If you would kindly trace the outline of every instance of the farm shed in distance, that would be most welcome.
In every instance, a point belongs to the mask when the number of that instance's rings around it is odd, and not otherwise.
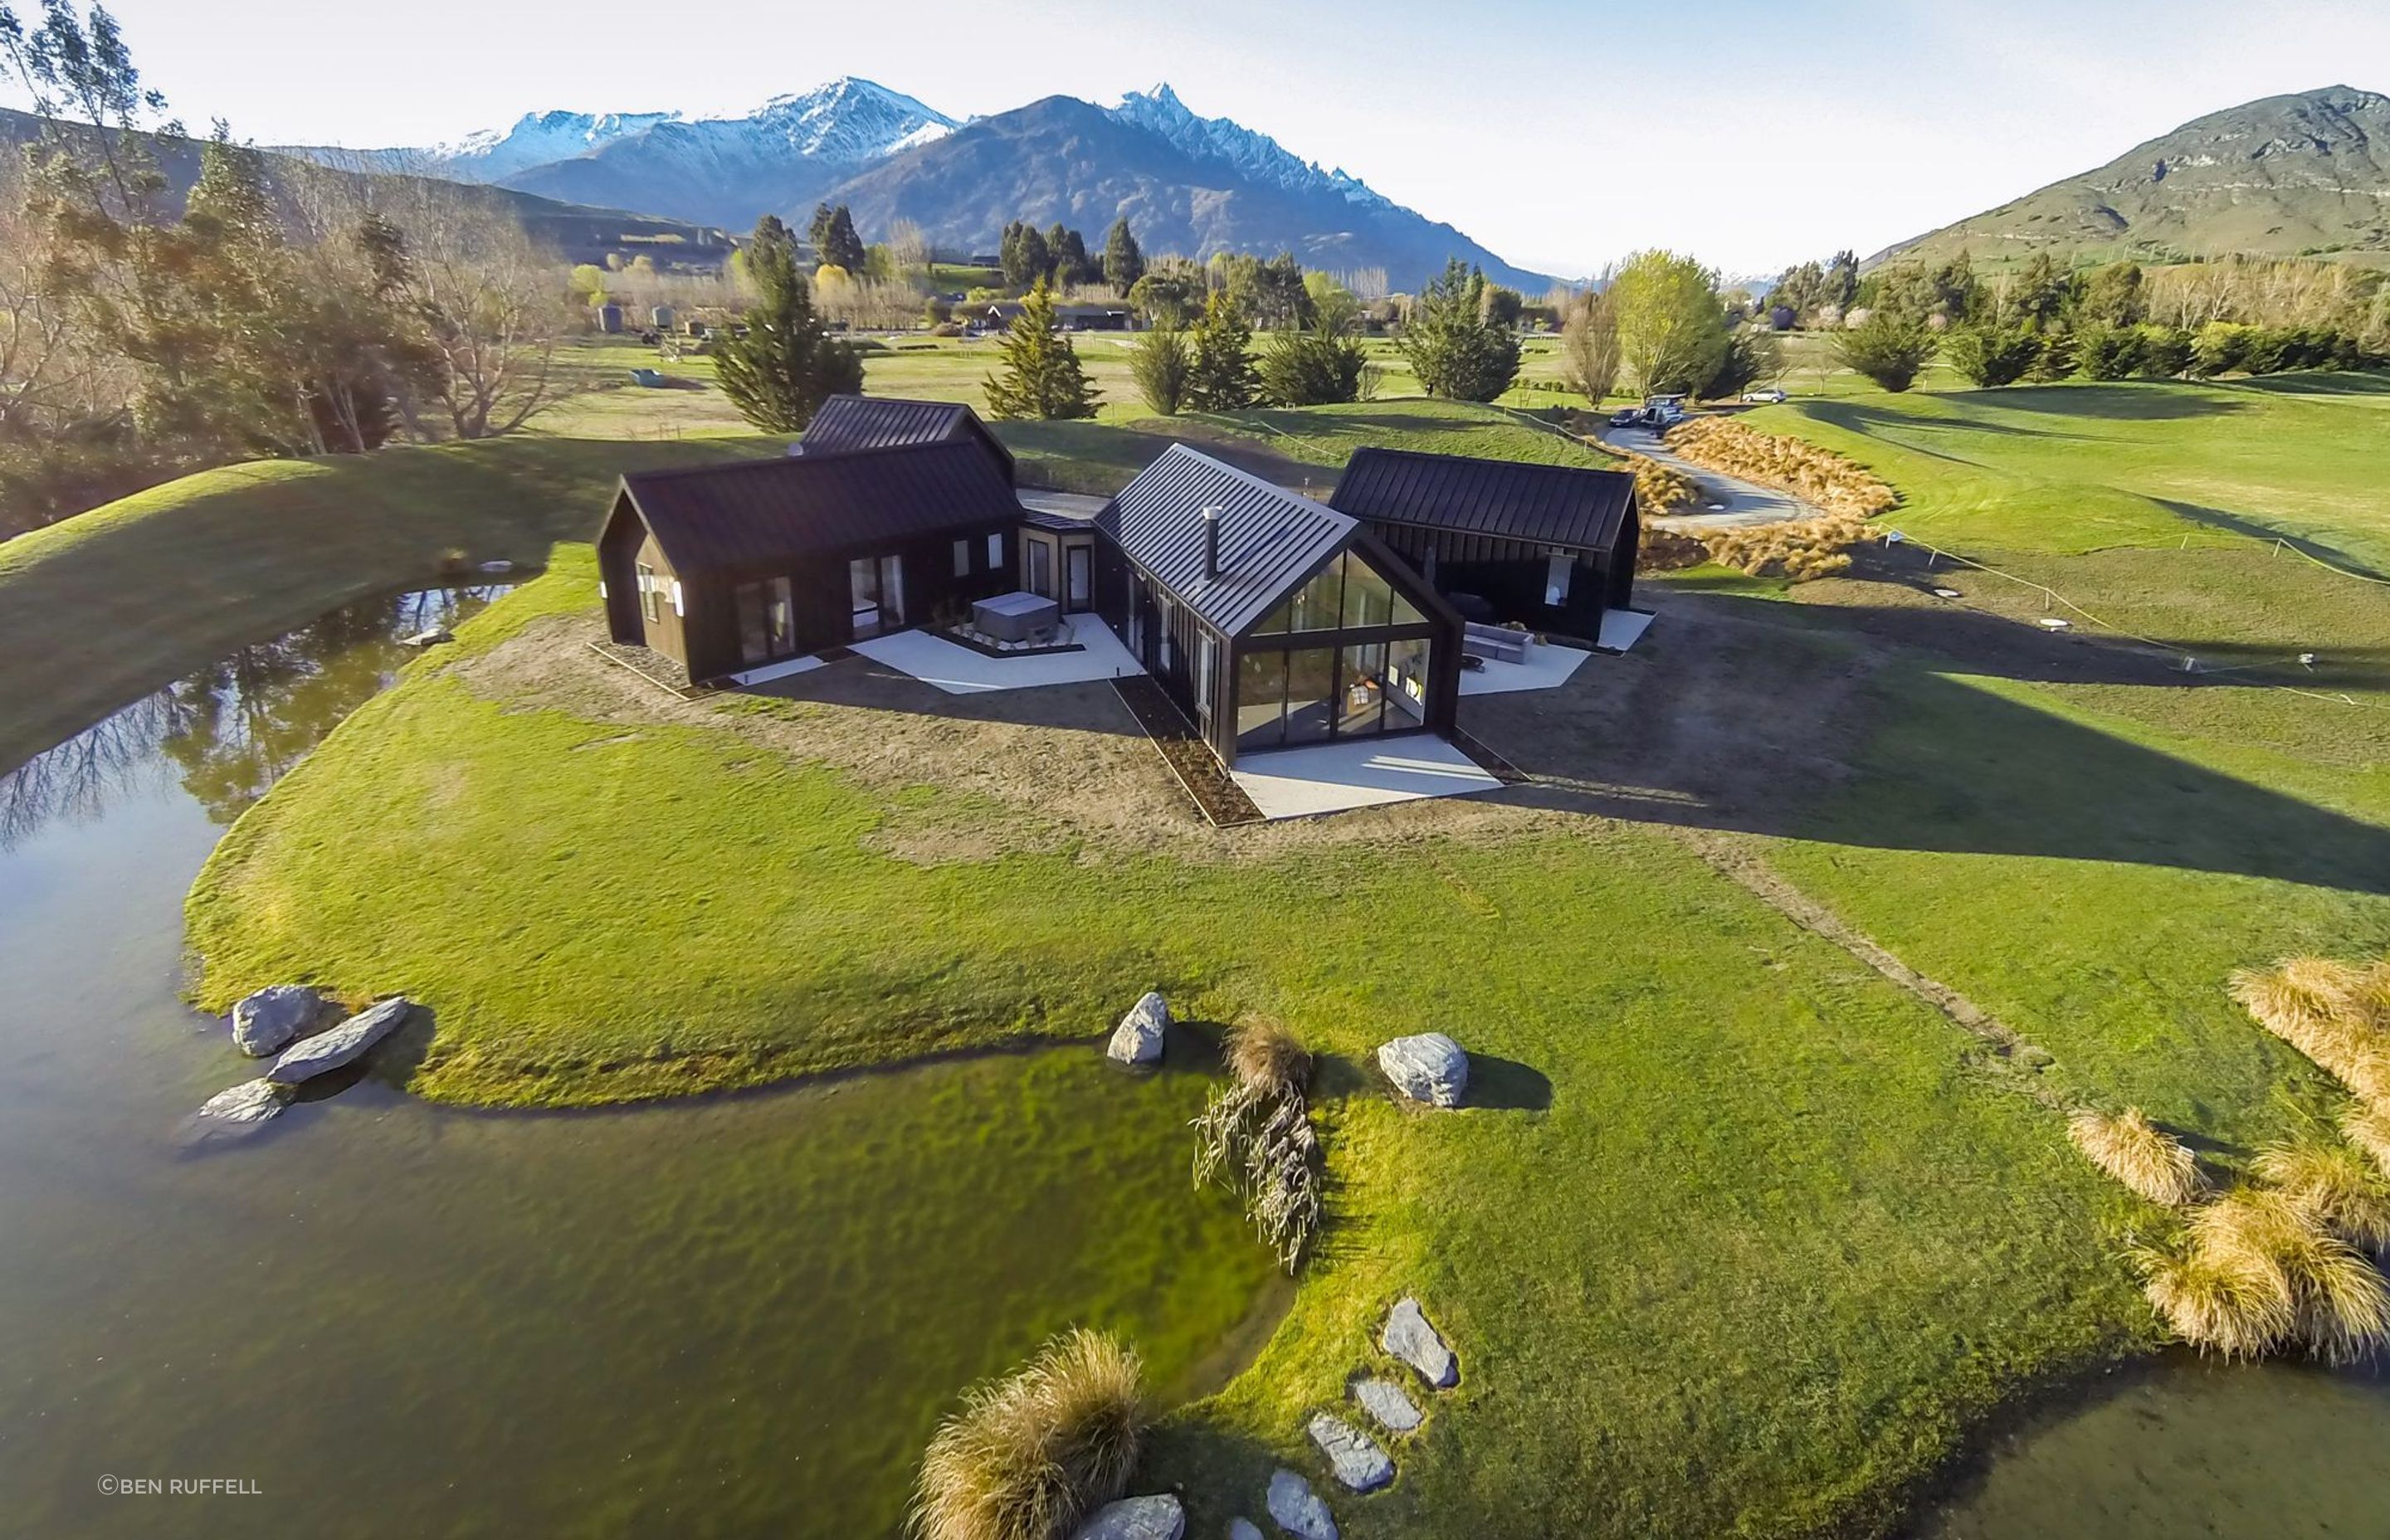
[[[704,681],[959,612],[971,601],[1017,587],[1015,545],[1022,512],[1011,485],[984,446],[966,439],[633,474],[623,478],[598,540],[600,573],[610,633],[617,643],[645,646],[682,662],[692,680]]]
[[[1448,732],[1454,724],[1460,661],[1459,618],[1423,580],[1351,518],[1178,444],[1140,472],[1097,517],[1095,609],[1163,688],[1177,700],[1224,764],[1258,751],[1418,732]]]
[[[1523,623],[1534,630],[1599,641],[1604,612],[1628,610],[1639,539],[1639,519],[1633,476],[1620,471],[1482,459],[1365,447],[1352,456],[1329,501],[1335,509],[1356,519],[1464,611],[1480,599],[1491,613],[1470,617]]]

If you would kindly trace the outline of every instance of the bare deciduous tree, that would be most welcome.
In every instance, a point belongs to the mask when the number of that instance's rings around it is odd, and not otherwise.
[[[1606,294],[1589,289],[1574,297],[1568,304],[1562,334],[1562,353],[1568,383],[1587,395],[1590,404],[1598,407],[1615,386],[1621,368],[1621,345],[1614,315]]]
[[[515,430],[556,394],[554,353],[567,324],[556,260],[538,251],[517,221],[486,201],[435,184],[406,180],[383,187],[381,213],[407,237],[405,302],[423,326],[431,354],[428,389],[456,439],[480,439]],[[401,395],[402,409],[419,436],[432,436],[420,426],[420,408],[409,395]]]

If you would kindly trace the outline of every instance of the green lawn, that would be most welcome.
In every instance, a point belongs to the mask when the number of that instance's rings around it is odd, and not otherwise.
[[[2234,383],[2136,382],[2108,385],[2083,383],[1948,393],[1862,391],[1833,399],[1800,399],[1754,413],[1745,420],[1767,431],[1796,431],[1867,463],[1901,490],[1906,503],[1890,520],[1918,536],[1950,545],[2074,553],[2120,545],[2223,546],[2239,535],[2283,534],[2309,541],[2348,562],[2390,570],[2390,412],[2383,409],[2390,380],[2379,376],[2312,376]]]
[[[1465,1367],[1381,1495],[1336,1505],[1356,1536],[1881,1534],[1982,1422],[2027,1389],[2152,1345],[2154,1329],[2118,1253],[2155,1216],[2089,1172],[2053,1113],[1941,1017],[1711,868],[1692,841],[1745,855],[2056,1056],[2027,1085],[2047,1098],[2149,1108],[2228,1167],[2330,1108],[2330,1088],[2228,1002],[2224,974],[2294,948],[2356,955],[2390,948],[2390,610],[2381,587],[2326,571],[2190,503],[2358,558],[2389,535],[2383,395],[2369,380],[2319,379],[2219,386],[2088,386],[1894,397],[1853,389],[1752,415],[1874,465],[1905,494],[1888,523],[2044,583],[2165,649],[2123,652],[2095,625],[2045,637],[2040,595],[1991,576],[1869,555],[1852,578],[1803,585],[1690,575],[1637,655],[1590,663],[1571,692],[1510,708],[1517,758],[1562,785],[1618,779],[1634,797],[1499,828],[1221,848],[1111,840],[931,776],[865,780],[764,736],[785,712],[868,743],[887,725],[862,706],[731,703],[694,724],[644,725],[478,694],[472,674],[511,637],[593,602],[586,551],[471,622],[458,648],[419,661],[234,828],[191,894],[190,930],[210,1003],[294,971],[356,992],[405,988],[439,1012],[417,1090],[469,1103],[586,1102],[732,1085],[1022,1037],[1087,1041],[1150,982],[1209,1020],[1275,1014],[1326,1055],[1317,1097],[1330,1163],[1331,1226],[1286,1319],[1250,1371],[1170,1422],[1148,1474],[1188,1485],[1196,1533],[1217,1534],[1279,1459],[1315,1470],[1301,1419],[1334,1400],[1391,1297],[1416,1289],[1457,1341]],[[519,443],[213,473],[2,548],[0,724],[24,742],[79,709],[27,648],[84,609],[114,627],[78,656],[143,686],[212,657],[279,616],[417,572],[439,547],[510,555],[588,530],[613,468],[687,456],[703,446]],[[1003,427],[1017,450],[1093,487],[1116,483],[1176,432],[1331,475],[1362,443],[1590,461],[1593,453],[1496,409],[1398,400],[1297,413]],[[1369,1054],[1388,1035],[1447,1028],[1479,1055],[1482,1103],[1456,1115],[1409,1113],[1378,1090]],[[1590,698],[1624,712],[1633,738],[1568,763],[1533,763],[1542,726]],[[1711,795],[1715,761],[1784,765],[1786,791]],[[1684,728],[1720,735],[1703,753],[1645,772],[1632,750]],[[1670,659],[1731,633],[1707,677]],[[2175,651],[2246,673],[2181,674]],[[1784,720],[1740,722],[1755,692]]]
[[[540,563],[557,539],[589,539],[603,513],[609,486],[623,471],[773,446],[752,439],[704,444],[577,441],[523,436],[459,445],[392,449],[373,457],[257,462],[199,472],[0,545],[0,773],[167,681],[377,590],[431,580],[451,557]]]
[[[1939,1017],[1742,892],[1664,835],[1610,823],[1504,840],[1315,844],[1280,858],[1181,860],[1060,830],[1040,853],[906,862],[872,839],[893,821],[969,827],[994,815],[972,794],[934,785],[877,793],[833,770],[760,751],[731,711],[714,725],[644,730],[483,699],[437,657],[345,725],[231,832],[194,890],[189,913],[210,1001],[296,970],[352,990],[405,988],[435,1007],[440,1028],[414,1082],[427,1095],[470,1101],[572,1100],[688,1089],[1032,1034],[1089,1040],[1140,987],[1159,982],[1202,1020],[1275,1014],[1317,1048],[1334,1219],[1286,1325],[1228,1392],[1174,1418],[1152,1476],[1188,1482],[1204,1532],[1253,1505],[1271,1463],[1303,1454],[1301,1415],[1333,1399],[1394,1292],[1418,1289],[1461,1348],[1465,1380],[1401,1454],[1406,1476],[1385,1495],[1337,1505],[1354,1535],[1578,1533],[1802,1534],[1877,1528],[2002,1396],[2146,1341],[2149,1328],[2105,1236],[2135,1208],[2078,1163],[2045,1110],[1966,1067],[1966,1039]],[[1406,1112],[1379,1092],[1368,1057],[1385,1036],[1446,1026],[1477,1054],[1481,1104],[1453,1116]],[[593,596],[585,555],[468,625],[461,658]]]

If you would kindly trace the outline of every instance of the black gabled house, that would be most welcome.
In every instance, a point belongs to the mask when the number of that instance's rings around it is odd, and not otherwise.
[[[1448,732],[1454,724],[1459,666],[1459,618],[1425,582],[1356,520],[1180,445],[1176,445],[1131,481],[1097,517],[1096,609],[1151,675],[1179,702],[1220,760],[1231,764],[1243,753],[1418,731]]]
[[[1364,447],[1353,456],[1330,499],[1332,507],[1363,522],[1436,589],[1466,610],[1483,604],[1487,613],[1471,618],[1523,622],[1534,630],[1599,641],[1604,611],[1628,610],[1640,533],[1634,478],[1623,472]]]
[[[680,661],[692,680],[706,681],[961,612],[970,601],[1018,587],[1016,542],[1022,513],[1013,487],[983,446],[968,438],[634,474],[623,478],[597,545],[609,631],[617,643],[646,646]]]

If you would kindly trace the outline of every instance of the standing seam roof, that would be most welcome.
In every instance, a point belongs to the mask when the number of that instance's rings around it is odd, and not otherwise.
[[[687,573],[843,550],[1019,520],[1021,511],[1013,491],[978,443],[957,441],[815,456],[784,457],[626,475],[621,487],[676,569]]]
[[[1008,481],[1014,476],[1014,463],[1010,453],[967,404],[836,393],[824,400],[791,454],[814,456],[970,439],[978,441],[998,459]]]
[[[1634,498],[1634,478],[1627,473],[1586,468],[1537,465],[1365,447],[1352,456],[1330,499],[1334,508],[1356,518],[1559,546],[1601,550],[1615,544]]]
[[[1176,444],[1140,473],[1097,516],[1097,525],[1179,603],[1214,628],[1231,636],[1240,635],[1268,613],[1306,576],[1348,542],[1358,526],[1353,518],[1263,481],[1181,444]],[[1201,508],[1220,507],[1220,577],[1205,575],[1205,537]]]

